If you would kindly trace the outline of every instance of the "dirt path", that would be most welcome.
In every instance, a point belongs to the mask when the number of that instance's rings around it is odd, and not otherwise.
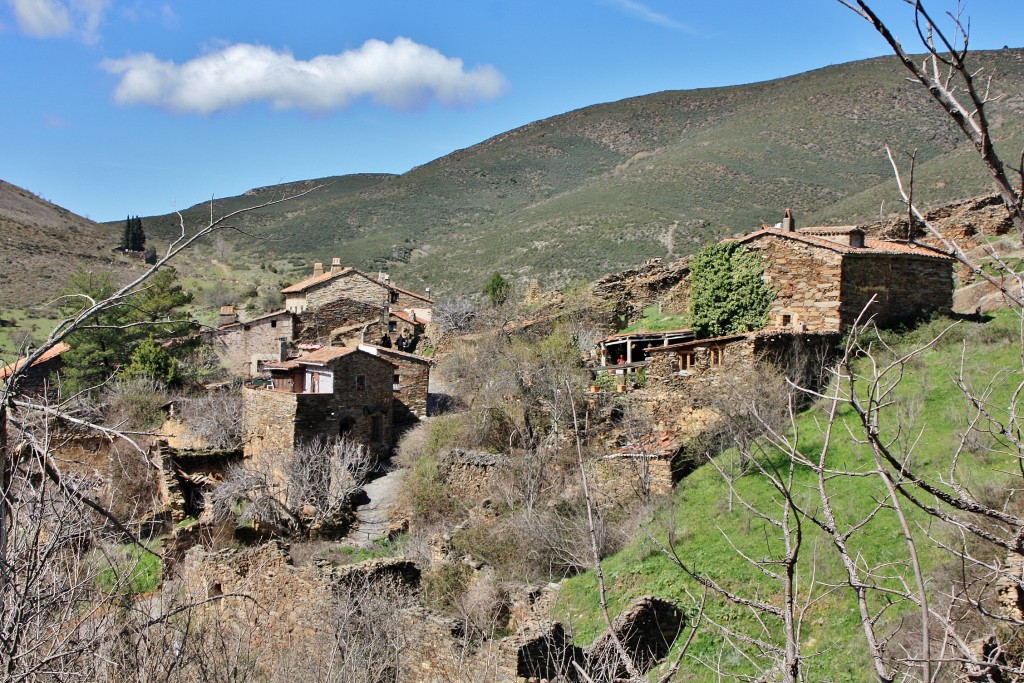
[[[346,539],[346,544],[355,547],[368,547],[386,534],[391,520],[391,512],[396,503],[400,483],[405,474],[405,469],[396,469],[368,482],[363,488],[370,501],[356,508],[357,523]]]

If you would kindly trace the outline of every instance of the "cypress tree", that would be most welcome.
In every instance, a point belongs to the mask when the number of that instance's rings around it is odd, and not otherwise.
[[[130,220],[131,225],[129,239],[129,251],[143,251],[145,243],[145,236],[142,225],[141,218],[137,216]]]
[[[130,215],[126,220],[122,235],[120,247],[121,250],[125,251],[129,250],[131,243],[132,226],[133,224]]]

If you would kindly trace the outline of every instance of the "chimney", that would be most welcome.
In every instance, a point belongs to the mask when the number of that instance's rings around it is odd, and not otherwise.
[[[332,274],[340,272],[343,268],[340,257],[334,257],[332,260],[331,269],[330,271]]]
[[[417,319],[416,314],[414,310],[410,310],[409,312],[410,318],[413,323],[417,323]]]
[[[865,245],[865,233],[861,230],[855,228],[849,232],[848,236],[849,240],[848,243],[850,247],[857,248],[863,248]]]
[[[787,208],[785,212],[784,217],[782,223],[782,230],[785,232],[796,232],[796,223],[792,213],[791,209]]]
[[[429,298],[430,296],[430,291],[431,291],[429,287],[425,288],[425,296]]]
[[[324,275],[324,268],[322,262],[315,262],[313,266],[313,277]]]
[[[230,305],[220,307],[218,325],[223,326],[235,323],[239,319],[235,311],[234,306]]]

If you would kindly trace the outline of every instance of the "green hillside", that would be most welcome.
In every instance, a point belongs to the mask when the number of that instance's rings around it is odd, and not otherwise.
[[[386,268],[408,286],[431,286],[435,292],[475,291],[494,269],[523,280],[538,279],[543,286],[556,286],[578,276],[592,278],[655,256],[682,256],[717,238],[779,220],[784,207],[793,207],[801,224],[858,222],[877,218],[881,206],[894,208],[896,196],[884,148],[887,143],[898,153],[916,153],[918,198],[931,205],[988,191],[986,175],[949,122],[921,88],[907,81],[901,67],[890,57],[834,66],[779,80],[734,87],[658,93],[580,109],[513,130],[399,175],[359,175],[325,179],[327,186],[303,199],[243,218],[239,225],[267,239],[251,246],[259,256],[299,255],[305,261],[341,256],[344,262],[368,269]],[[1002,98],[990,106],[998,146],[1014,159],[1024,138],[1020,93],[1024,90],[1024,50],[1002,50],[975,55]],[[304,184],[296,183],[218,201],[217,211],[228,210]],[[177,230],[177,215],[145,218],[146,227],[165,239]],[[205,203],[183,213],[189,221],[203,220],[210,208]]]
[[[753,511],[780,518],[779,494],[764,474],[753,469],[735,479],[733,493],[720,469],[736,477],[735,453],[727,452],[713,465],[705,465],[686,478],[626,548],[603,563],[613,616],[634,597],[651,594],[679,601],[693,618],[703,589],[672,563],[650,538],[657,539],[703,575],[748,598],[757,596],[779,606],[781,586],[749,561],[782,558],[781,532]],[[960,362],[963,340],[969,341],[966,375],[971,386],[985,388],[988,409],[1002,419],[1020,380],[1019,319],[1009,310],[987,323],[962,323],[947,333],[937,345],[909,363],[880,425],[883,435],[896,438],[895,450],[911,445],[908,460],[917,471],[946,483],[970,412],[953,379]],[[808,681],[864,681],[872,676],[854,593],[845,583],[846,573],[830,538],[808,519],[822,514],[815,472],[797,467],[791,490],[803,511],[803,537],[798,571],[799,605],[806,608],[800,636]],[[847,405],[840,410],[827,461],[832,469],[868,473],[830,478],[828,488],[842,526],[870,519],[848,541],[860,567],[876,567],[878,585],[892,589],[914,584],[907,551],[897,519],[887,508],[871,519],[871,510],[888,499],[866,444],[853,442],[861,427]],[[779,624],[769,617],[759,624],[750,611],[708,593],[707,616],[689,653],[680,680],[719,680],[704,664],[718,662],[733,675],[751,674],[750,666],[713,623],[765,640],[779,642]],[[934,608],[943,610],[942,594],[978,579],[976,567],[960,564],[939,543],[957,548],[963,541],[975,558],[997,563],[1005,559],[996,549],[966,540],[904,500]],[[967,442],[958,467],[959,483],[980,501],[999,507],[1019,481],[1018,463],[999,435],[979,432]],[[599,609],[595,577],[592,572],[566,581],[556,611],[559,618],[571,624],[577,641],[585,644],[605,628]],[[888,607],[878,623],[880,633],[894,634],[890,655],[898,658],[900,643],[912,643],[917,624],[914,604],[873,590],[869,598],[873,609]],[[823,446],[828,407],[825,403],[802,413],[796,422],[800,452],[816,461]],[[951,323],[941,319],[905,335],[887,334],[885,338],[898,354],[923,345]],[[773,466],[785,477],[789,458],[769,449],[761,459],[769,472]],[[972,638],[988,633],[966,619],[959,628]],[[856,366],[864,373],[870,368],[866,358]],[[892,358],[876,344],[879,358]]]

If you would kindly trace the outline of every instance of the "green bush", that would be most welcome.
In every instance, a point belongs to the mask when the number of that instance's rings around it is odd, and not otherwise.
[[[738,242],[730,241],[711,245],[697,252],[691,259],[691,284],[690,301],[691,323],[695,332],[701,337],[740,333],[763,328],[768,323],[767,315],[775,296],[763,280],[764,260],[760,255],[749,252]]]

